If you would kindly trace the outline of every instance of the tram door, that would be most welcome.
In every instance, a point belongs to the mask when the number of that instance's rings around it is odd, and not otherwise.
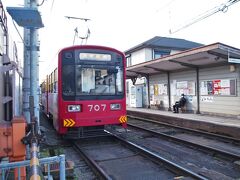
[[[143,107],[143,91],[142,86],[131,86],[130,102],[130,106],[133,107]]]

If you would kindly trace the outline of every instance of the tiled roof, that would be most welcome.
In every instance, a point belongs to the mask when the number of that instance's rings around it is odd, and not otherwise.
[[[201,46],[203,46],[203,44],[198,43],[190,41],[183,39],[172,38],[166,37],[162,37],[156,36],[136,46],[131,48],[124,52],[127,54],[131,53],[132,52],[136,51],[140,49],[148,47],[153,48],[161,48],[170,49],[181,50],[185,50],[198,47]]]

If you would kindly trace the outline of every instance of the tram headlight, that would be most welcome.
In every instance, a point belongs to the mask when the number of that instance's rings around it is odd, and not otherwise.
[[[68,105],[68,112],[80,112],[81,110],[81,106],[79,105]]]
[[[111,110],[120,110],[121,109],[121,105],[117,103],[113,104],[111,104],[110,107]]]

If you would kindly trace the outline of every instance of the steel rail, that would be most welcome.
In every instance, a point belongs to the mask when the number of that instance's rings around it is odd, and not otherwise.
[[[91,168],[97,176],[101,179],[111,180],[113,179],[109,176],[108,175],[98,164],[85,153],[84,152],[77,144],[78,143],[72,142],[73,146],[79,153],[84,160]]]
[[[137,119],[141,121],[145,121],[155,123],[161,125],[170,127],[175,128],[182,130],[203,134],[209,135],[213,137],[220,138],[222,140],[224,140],[228,142],[232,141],[230,142],[240,143],[240,139],[235,138],[228,136],[221,135],[217,134],[204,131],[188,128],[175,125],[162,122],[159,121],[146,118],[136,117],[138,116],[127,115],[128,117],[133,119]],[[128,122],[129,124],[129,121]]]
[[[134,143],[124,139],[110,132],[105,130],[106,132],[110,134],[117,139],[123,143],[136,150],[141,152],[142,153],[147,157],[151,157],[151,159],[157,160],[159,163],[159,161],[167,165],[168,167],[173,168],[177,170],[182,172],[184,175],[188,175],[194,178],[204,180],[205,180],[209,179],[196,173],[181,166],[173,162],[168,160],[163,157],[140,146]],[[173,171],[172,168],[171,171]]]
[[[212,151],[212,152],[224,155],[234,159],[240,159],[240,155],[232,153],[219,149],[208,146],[206,146],[192,142],[190,142],[186,140],[180,138],[165,134],[165,133],[158,132],[148,129],[135,125],[134,125],[130,123],[128,123],[128,127],[129,126],[146,131],[151,133],[157,136],[160,136],[164,138],[170,139],[178,143],[183,143],[200,148],[210,151]]]

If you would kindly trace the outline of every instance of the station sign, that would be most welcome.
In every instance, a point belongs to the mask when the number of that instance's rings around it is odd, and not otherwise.
[[[7,7],[7,11],[10,15],[17,23],[20,26],[26,28],[42,28],[44,26],[42,22],[41,16],[39,12],[36,8],[35,8],[17,7]]]
[[[228,60],[229,63],[235,63],[240,64],[240,59],[238,58],[233,58],[229,57]]]

